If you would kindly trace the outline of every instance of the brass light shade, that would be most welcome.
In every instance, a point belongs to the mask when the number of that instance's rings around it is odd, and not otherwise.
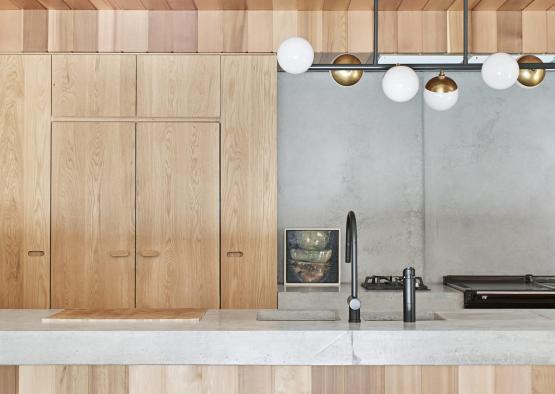
[[[458,87],[455,81],[450,78],[446,76],[443,70],[441,70],[438,76],[431,79],[426,83],[425,88],[427,90],[434,93],[447,93],[457,91]]]
[[[351,86],[357,83],[361,78],[363,74],[363,70],[332,70],[330,72],[334,80],[339,84],[343,86]],[[356,56],[349,54],[342,54],[334,59],[333,64],[361,64],[361,62]]]
[[[520,69],[519,73],[518,82],[523,86],[532,88],[538,86],[543,80],[545,76],[545,69]],[[541,59],[533,55],[523,55],[518,59],[518,63],[542,63]]]

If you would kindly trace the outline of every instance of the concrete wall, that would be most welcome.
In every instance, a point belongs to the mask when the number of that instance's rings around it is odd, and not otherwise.
[[[529,90],[517,87],[501,92],[486,88],[478,73],[458,73],[453,75],[461,90],[460,102],[450,112],[440,113],[427,109],[420,95],[407,104],[396,104],[386,99],[381,90],[381,74],[367,73],[358,85],[347,88],[335,84],[327,73],[312,73],[296,76],[280,73],[278,109],[278,171],[279,279],[282,280],[283,227],[339,227],[344,231],[346,214],[350,208],[356,212],[359,225],[359,247],[360,275],[400,273],[405,266],[412,265],[429,281],[439,282],[444,274],[555,274],[555,81],[550,74],[539,88]],[[348,281],[349,267],[343,265],[342,279]],[[422,74],[421,81],[423,85],[432,74]]]

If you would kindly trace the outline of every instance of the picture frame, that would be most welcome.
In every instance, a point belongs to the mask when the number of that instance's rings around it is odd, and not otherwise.
[[[284,228],[283,259],[284,287],[338,287],[341,283],[341,230],[337,228]]]

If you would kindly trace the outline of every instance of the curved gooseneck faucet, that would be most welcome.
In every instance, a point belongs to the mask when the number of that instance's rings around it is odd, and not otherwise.
[[[358,298],[358,275],[357,252],[357,230],[356,217],[354,211],[348,211],[346,227],[345,258],[345,262],[351,264],[351,294],[348,299],[349,313],[349,323],[361,323],[360,314],[360,310],[361,304]]]

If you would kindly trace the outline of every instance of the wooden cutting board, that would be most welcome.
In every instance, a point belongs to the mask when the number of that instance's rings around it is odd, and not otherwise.
[[[176,321],[199,322],[205,313],[205,310],[184,308],[178,308],[174,309],[97,309],[87,310],[77,309],[60,311],[42,319],[42,322],[62,322],[66,321],[76,322],[107,321],[124,321],[128,322],[133,321],[151,321],[155,322],[168,321]]]

